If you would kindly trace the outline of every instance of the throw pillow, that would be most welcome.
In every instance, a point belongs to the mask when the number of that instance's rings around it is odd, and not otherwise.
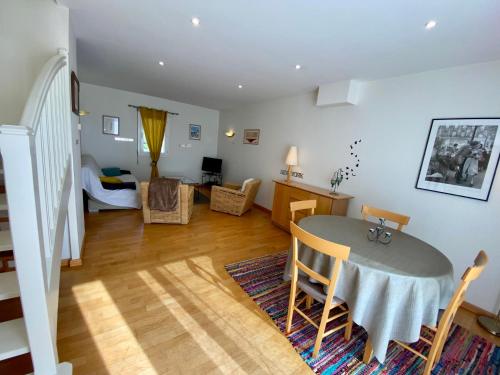
[[[102,172],[104,176],[109,177],[113,177],[118,176],[122,174],[120,168],[114,167],[111,167],[107,168],[102,168]]]
[[[136,186],[135,182],[128,182],[116,183],[112,183],[102,182],[102,185],[104,189],[109,190],[116,190],[127,189],[136,190]]]
[[[248,178],[250,179],[246,179],[243,183],[241,188],[241,192],[244,192],[247,184],[254,180],[253,178]]]
[[[103,176],[99,177],[101,182],[112,183],[116,183],[118,184],[123,182],[123,181],[116,177],[110,177]]]

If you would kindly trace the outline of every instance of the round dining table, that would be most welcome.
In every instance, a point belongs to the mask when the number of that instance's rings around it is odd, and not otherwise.
[[[439,310],[445,308],[452,296],[454,290],[453,267],[447,257],[434,247],[415,237],[395,229],[386,228],[392,235],[392,241],[386,244],[368,239],[369,229],[376,227],[376,223],[347,217],[324,215],[316,215],[303,218],[298,224],[301,228],[320,238],[350,247],[349,259],[342,264],[334,295],[346,302],[352,314],[352,320],[368,332],[370,357],[372,351],[379,362],[384,363],[389,341],[394,339],[409,343],[418,341],[422,325],[436,326]],[[328,278],[330,277],[334,259],[300,244],[298,252],[298,259],[310,268]],[[290,280],[291,253],[290,249],[283,279]]]

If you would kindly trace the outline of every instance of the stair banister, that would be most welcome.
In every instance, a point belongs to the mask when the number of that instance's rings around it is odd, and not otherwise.
[[[0,152],[2,156],[9,215],[9,220],[25,327],[34,368],[36,374],[47,375],[52,374],[71,373],[71,365],[67,363],[59,364],[56,342],[61,253],[63,245],[65,230],[71,233],[67,224],[75,219],[68,217],[69,198],[73,185],[69,75],[66,50],[59,50],[57,55],[47,61],[34,84],[27,101],[19,125],[0,125]]]

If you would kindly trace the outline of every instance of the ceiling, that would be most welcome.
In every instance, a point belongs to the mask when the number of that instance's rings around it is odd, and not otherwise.
[[[319,85],[346,79],[371,80],[446,67],[500,59],[500,1],[496,0],[276,0],[84,0],[59,0],[70,9],[72,27],[77,38],[79,77],[80,81],[157,96],[217,109],[229,108],[245,103],[292,95],[312,90]],[[431,18],[439,22],[433,30],[426,30],[424,26]],[[200,27],[194,27],[190,20],[195,16],[201,19]],[[301,64],[303,68],[296,71],[295,64]],[[166,62],[163,67],[158,64],[160,60]]]

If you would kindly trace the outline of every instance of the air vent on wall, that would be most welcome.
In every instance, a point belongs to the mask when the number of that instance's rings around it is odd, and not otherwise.
[[[316,104],[317,106],[342,105],[354,105],[358,104],[359,99],[363,84],[363,82],[356,80],[347,80],[319,86],[318,91]]]

